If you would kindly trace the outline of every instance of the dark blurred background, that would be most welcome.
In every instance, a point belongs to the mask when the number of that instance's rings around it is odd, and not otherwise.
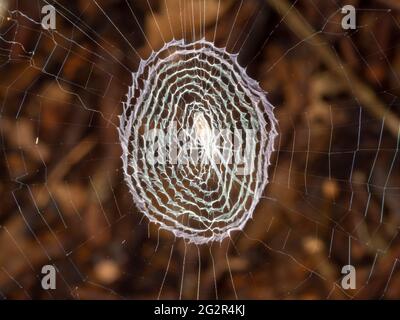
[[[400,5],[396,0],[357,1],[287,0],[95,0],[52,1],[30,0],[0,0],[0,299],[151,299],[156,297],[175,299],[217,298],[222,299],[347,299],[400,298],[399,177]],[[279,135],[270,171],[270,181],[252,219],[243,231],[222,242],[197,247],[151,225],[135,207],[122,177],[117,125],[125,95],[140,61],[172,38],[198,39],[202,37],[231,52],[239,52],[239,61],[267,92],[279,122]],[[44,30],[40,25],[42,6],[52,3],[57,11],[57,30]],[[57,290],[43,290],[41,286],[42,265],[57,266]],[[341,7],[349,4],[357,8],[357,29],[343,31]],[[342,266],[352,264],[356,270],[356,289],[346,290],[341,287]]]

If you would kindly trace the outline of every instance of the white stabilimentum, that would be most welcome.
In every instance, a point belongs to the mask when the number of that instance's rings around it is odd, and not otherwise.
[[[237,55],[231,54],[203,39],[192,43],[174,40],[168,43],[158,52],[153,52],[147,60],[142,60],[137,72],[133,74],[133,83],[129,90],[120,121],[119,133],[123,152],[122,158],[125,179],[136,204],[149,220],[180,237],[197,244],[223,240],[231,231],[241,229],[252,215],[268,181],[268,168],[276,134],[276,122],[272,107],[266,99],[266,95],[257,82],[250,78],[237,61]]]

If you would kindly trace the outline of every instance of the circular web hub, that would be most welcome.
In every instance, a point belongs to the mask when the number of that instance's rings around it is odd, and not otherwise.
[[[129,90],[120,121],[119,133],[123,152],[122,158],[125,179],[136,204],[151,221],[181,237],[197,244],[223,240],[234,230],[242,229],[252,214],[268,181],[268,168],[276,134],[276,120],[273,114],[273,108],[266,99],[266,95],[257,82],[250,78],[238,63],[236,54],[231,54],[203,39],[192,43],[174,40],[168,43],[158,52],[153,52],[147,60],[142,60],[137,72],[133,74],[133,83]]]

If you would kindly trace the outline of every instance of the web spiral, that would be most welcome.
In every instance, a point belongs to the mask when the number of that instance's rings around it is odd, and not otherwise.
[[[133,74],[133,83],[129,90],[120,121],[120,136],[123,153],[122,157],[125,178],[137,206],[151,221],[192,243],[199,244],[222,240],[235,230],[242,229],[252,214],[268,181],[268,168],[276,134],[276,121],[273,110],[259,84],[248,76],[237,60],[237,55],[231,54],[203,39],[192,43],[175,40],[165,44],[161,50],[152,53],[148,59],[141,61],[138,71]]]

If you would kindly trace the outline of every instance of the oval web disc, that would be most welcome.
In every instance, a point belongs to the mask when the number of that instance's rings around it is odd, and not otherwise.
[[[216,47],[212,43],[203,39],[192,43],[174,40],[166,44],[157,52],[153,52],[147,60],[142,60],[137,72],[133,74],[133,83],[129,90],[120,121],[119,133],[123,152],[122,158],[125,179],[136,204],[149,220],[180,237],[197,244],[222,240],[234,230],[242,229],[254,210],[268,181],[268,171],[276,130],[276,120],[273,114],[273,108],[266,99],[266,95],[257,82],[250,78],[239,64],[236,56]]]

